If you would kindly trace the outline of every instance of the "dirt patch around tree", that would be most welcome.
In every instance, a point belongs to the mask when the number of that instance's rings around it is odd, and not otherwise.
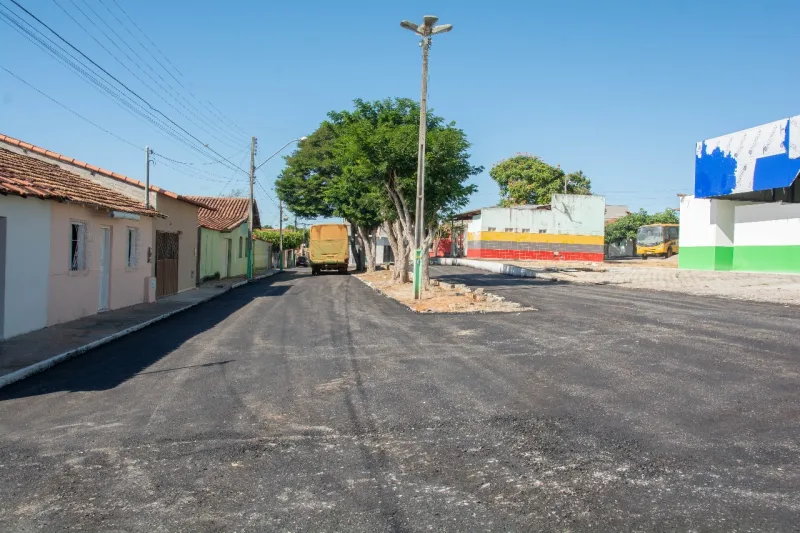
[[[379,270],[373,273],[365,273],[354,275],[369,286],[387,296],[405,305],[415,312],[426,313],[474,313],[535,311],[537,309],[506,300],[502,297],[486,292],[481,288],[473,289],[462,284],[441,283],[434,279],[424,292],[422,300],[414,300],[412,283],[393,284],[391,278],[391,270]]]

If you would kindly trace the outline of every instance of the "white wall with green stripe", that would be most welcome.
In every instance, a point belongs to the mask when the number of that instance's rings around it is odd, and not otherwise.
[[[679,262],[680,269],[723,270],[800,273],[800,204],[744,202],[718,199],[705,199],[688,196],[681,199],[680,247]]]

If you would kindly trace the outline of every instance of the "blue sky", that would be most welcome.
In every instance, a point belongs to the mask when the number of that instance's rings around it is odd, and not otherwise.
[[[243,131],[224,125],[227,147],[187,121],[150,90],[154,85],[75,10],[94,8],[148,63],[138,60],[143,69],[160,69],[106,10],[106,6],[127,22],[111,0],[17,0],[159,109],[222,154],[246,169],[249,135],[258,136],[258,163],[290,139],[312,132],[330,109],[346,109],[354,98],[419,97],[420,53],[414,35],[398,26],[402,18],[418,21],[428,12],[455,26],[453,31],[433,40],[429,100],[436,113],[464,128],[472,144],[472,160],[488,170],[475,179],[480,191],[472,198],[471,208],[495,204],[499,196],[487,172],[493,163],[516,152],[531,152],[568,171],[583,170],[607,202],[655,210],[677,206],[676,192],[692,192],[695,142],[799,113],[800,71],[792,63],[800,54],[800,40],[793,36],[791,22],[800,18],[800,2],[635,1],[487,2],[441,1],[365,2],[240,2],[116,0],[179,70],[177,76],[197,98],[210,102]],[[204,179],[182,175],[161,162],[152,167],[152,182],[180,193],[218,195],[234,172],[209,162],[154,128],[134,118],[4,24],[0,23],[1,65],[98,124],[140,147],[149,144],[157,154],[195,164]],[[142,180],[144,173],[144,153],[87,124],[0,70],[0,132]],[[59,3],[147,83],[139,82],[60,10]],[[260,189],[256,190],[264,224],[277,224],[277,208]],[[258,171],[259,180],[269,189],[283,164],[278,156]],[[240,173],[226,190],[247,186]],[[184,111],[169,95],[159,92],[179,110]],[[8,0],[0,3],[19,12]],[[195,101],[182,89],[181,97]]]

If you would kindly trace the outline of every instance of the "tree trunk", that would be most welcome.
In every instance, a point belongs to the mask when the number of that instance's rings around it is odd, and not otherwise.
[[[384,222],[383,227],[385,231],[394,255],[394,262],[392,280],[395,283],[405,283],[409,282],[408,270],[409,248],[406,243],[401,227],[401,223],[396,220],[392,222]]]
[[[357,235],[356,226],[350,222],[351,231],[349,237],[350,246],[351,250],[351,256],[355,264],[357,272],[363,270],[363,262],[360,253],[357,241]]]
[[[424,239],[422,245],[423,252],[422,261],[422,283],[423,291],[428,290],[430,281],[430,253],[431,246],[435,232],[432,225],[428,230],[427,234]]]
[[[357,229],[359,237],[362,243],[363,249],[366,253],[366,268],[367,272],[375,272],[376,268],[376,243],[372,234],[374,229],[363,226],[358,226]]]

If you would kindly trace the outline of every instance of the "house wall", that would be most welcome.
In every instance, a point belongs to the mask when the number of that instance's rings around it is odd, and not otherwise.
[[[98,313],[100,282],[101,225],[111,227],[111,258],[109,284],[109,309],[116,309],[145,302],[145,281],[151,274],[151,264],[147,263],[147,248],[152,246],[153,222],[150,217],[143,217],[139,220],[117,219],[110,217],[108,213],[71,204],[52,203],[50,232],[49,291],[47,311],[47,325],[53,325]],[[71,221],[78,221],[86,223],[86,270],[76,272],[70,271]],[[137,247],[138,265],[132,269],[127,267],[127,230],[131,226],[139,229],[139,242]]]
[[[551,209],[532,209],[528,207],[492,208],[482,210],[480,218],[476,217],[469,223],[466,256],[472,258],[535,260],[540,259],[602,261],[604,256],[604,226],[605,198],[600,196],[572,195],[557,194],[552,196]]]
[[[687,195],[681,199],[679,268],[687,269],[710,270],[733,270],[734,245],[735,209],[739,206],[751,205],[749,202],[699,198]]]
[[[784,272],[800,273],[800,204],[763,203],[736,206],[734,212],[734,238],[733,269],[747,271]]]
[[[47,326],[48,283],[50,256],[51,207],[54,202],[8,195],[4,196],[0,195],[0,213],[5,219],[6,231],[5,240],[4,297],[0,302],[3,308],[2,338],[8,338]]]
[[[243,223],[231,232],[221,232],[201,227],[200,250],[200,273],[201,279],[213,275],[218,272],[222,278],[247,275],[247,267],[246,243],[247,235],[247,223]],[[230,239],[232,248],[231,257],[231,267],[229,272],[227,268],[227,251],[224,239]],[[241,258],[239,254],[239,237],[243,238],[243,248]]]
[[[254,266],[255,270],[263,270],[271,267],[272,251],[272,245],[271,243],[259,240],[254,240]]]
[[[800,272],[800,204],[758,203],[684,197],[681,202],[679,267],[684,269],[780,272]]]
[[[178,270],[178,291],[194,288],[196,279],[195,273],[196,268],[198,210],[197,206],[158,194],[158,210],[169,217],[165,219],[158,218],[154,220],[154,230],[151,242],[155,243],[155,231],[179,233]],[[155,276],[155,254],[151,265],[151,275]]]

